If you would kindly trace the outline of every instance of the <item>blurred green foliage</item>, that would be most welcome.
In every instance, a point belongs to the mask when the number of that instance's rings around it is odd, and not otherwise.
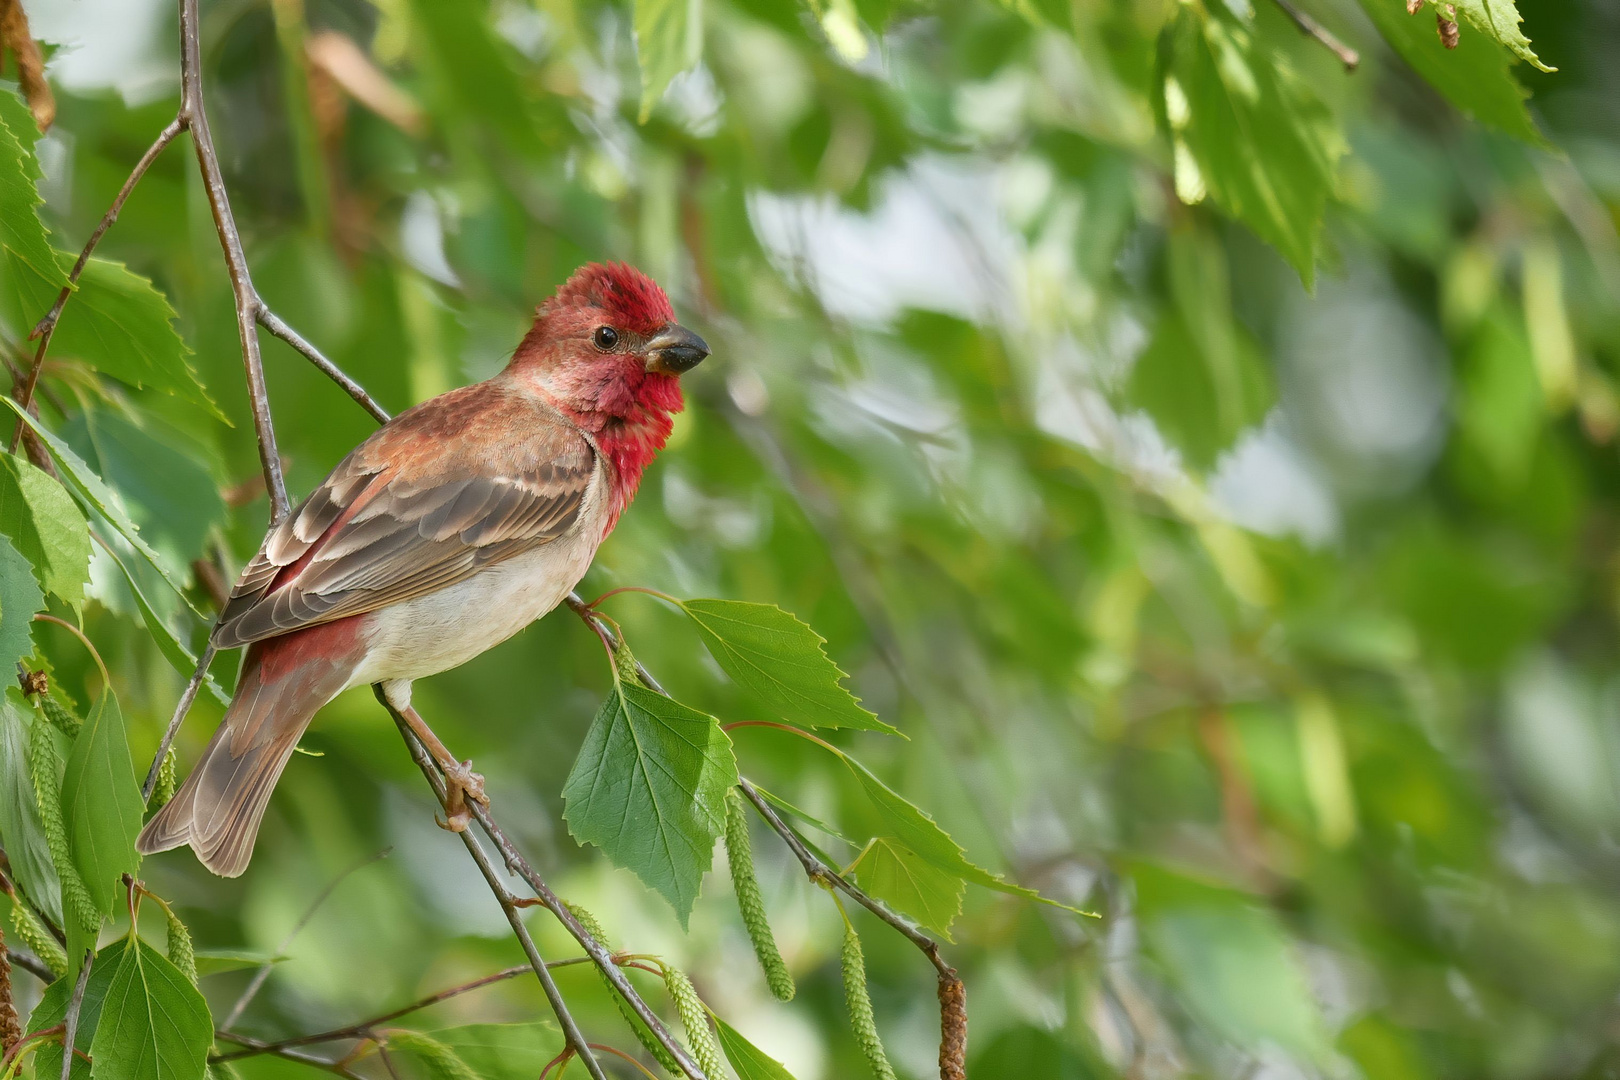
[[[213,0],[202,11],[208,107],[256,282],[268,304],[393,410],[499,369],[540,301],[581,262],[624,258],[657,277],[715,354],[687,379],[689,411],[584,585],[588,596],[621,585],[779,605],[816,629],[866,707],[904,732],[823,731],[870,773],[769,727],[733,731],[739,762],[824,852],[944,934],[968,988],[972,1080],[1176,1076],[1429,1078],[1610,1077],[1620,1066],[1614,1001],[1620,988],[1620,559],[1620,156],[1612,5],[1576,0],[1461,2],[1458,49],[1400,0],[1314,0],[1308,11],[1362,54],[1353,74],[1270,0],[806,0]],[[12,458],[0,476],[0,652],[24,653],[22,608],[79,621],[104,660],[143,768],[207,629],[210,576],[229,578],[258,545],[266,518],[228,283],[186,136],[143,179],[68,308],[43,373],[41,426],[79,463],[63,471],[73,497],[118,522],[87,552],[79,510]],[[191,926],[216,1023],[264,960],[274,969],[236,1028],[266,1038],[334,1027],[522,960],[509,931],[368,692],[325,710],[281,783],[247,875],[216,880],[182,852],[146,860],[139,873]],[[499,815],[563,893],[597,913],[616,946],[666,957],[758,1051],[751,1075],[833,1079],[868,1071],[844,1017],[841,916],[770,833],[755,832],[759,880],[798,997],[771,999],[722,873],[705,878],[686,933],[670,905],[565,829],[563,785],[615,678],[595,638],[565,612],[416,692],[441,736],[486,773]],[[0,342],[18,372],[66,265],[178,103],[175,14],[167,0],[37,0],[26,7],[51,56],[57,124],[39,137],[17,97],[0,92]],[[488,1080],[534,1076],[560,1045],[534,981],[514,978],[417,1014],[389,1060],[402,1076],[438,1076],[451,1055]],[[291,350],[265,337],[270,396],[295,498],[372,429],[372,420]],[[642,595],[607,601],[640,657],[683,703],[728,721],[778,719],[729,678],[685,617]],[[939,1035],[932,973],[911,945],[857,910],[877,1027],[901,1077],[933,1076]],[[924,806],[979,866],[1100,918],[962,883],[898,834],[877,788]],[[61,627],[36,623],[32,640],[60,699],[86,714],[104,686],[85,648]],[[557,973],[589,1034],[633,1046],[596,978],[580,966]],[[45,877],[25,799],[0,810],[14,877]],[[15,794],[27,720],[15,694],[0,714],[0,767]],[[193,761],[221,709],[203,694],[178,743]],[[314,1073],[284,1060],[238,1062],[247,1080]],[[115,941],[102,954],[170,973],[159,954]],[[547,956],[574,948],[543,912],[531,919]]]

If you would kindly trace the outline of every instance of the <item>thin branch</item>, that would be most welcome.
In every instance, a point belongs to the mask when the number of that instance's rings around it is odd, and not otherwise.
[[[215,655],[216,649],[210,637],[200,655],[194,672],[179,700],[157,749],[142,787],[142,802],[149,801],[158,780],[162,763],[170,748],[184,719],[193,703]]]
[[[257,442],[271,508],[271,525],[279,524],[291,511],[276,440],[255,322],[262,305],[252,282],[239,232],[233,216],[205,109],[197,0],[179,0],[182,86],[180,119],[189,127],[230,279]]]
[[[64,1048],[61,1072],[61,1080],[71,1080],[71,1068],[83,1000],[95,954],[93,949],[86,951],[64,1018],[63,1044]]]
[[[14,967],[19,967],[27,971],[47,984],[54,981],[56,977],[44,963],[30,953],[8,947],[6,953],[7,960]]]
[[[277,315],[261,302],[257,309],[257,317],[260,324],[274,336],[281,339],[301,354],[341,387],[355,401],[380,423],[387,423],[391,416],[369,394],[366,390],[335,365]]]
[[[577,1025],[523,921],[515,897],[504,885],[476,837],[469,828],[459,834],[507,918],[536,975],[564,1033],[567,1042],[581,1058],[593,1080],[608,1080]],[[399,712],[392,707],[379,684],[375,689],[377,698],[394,720],[414,760],[442,805],[447,801],[448,790],[434,760]],[[478,802],[469,800],[472,807],[478,807]]]
[[[391,852],[392,848],[385,848],[357,861],[339,873],[315,896],[301,916],[276,948],[274,955],[282,955],[313,917],[318,910],[344,880],[359,870],[385,857]],[[237,1021],[265,983],[273,967],[273,963],[262,964],[221,1025],[221,1029],[228,1029]]]
[[[160,133],[136,164],[83,248],[53,306],[28,335],[39,340],[30,369],[17,397],[18,403],[36,416],[39,412],[33,402],[45,355],[63,310],[94,250],[108,229],[116,222],[124,204],[135,187],[158,156],[178,135],[185,125],[178,115]],[[26,425],[19,424],[12,437],[9,449],[14,453]]]
[[[1292,20],[1303,34],[1313,38],[1336,55],[1348,73],[1356,70],[1360,61],[1359,53],[1341,41],[1330,31],[1311,16],[1299,8],[1290,0],[1276,0],[1277,4]]]

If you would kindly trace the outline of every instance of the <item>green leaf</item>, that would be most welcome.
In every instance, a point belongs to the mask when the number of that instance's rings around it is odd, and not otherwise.
[[[100,371],[130,385],[159,390],[200,406],[218,420],[226,419],[208,395],[188,361],[190,351],[171,323],[177,316],[166,297],[148,279],[132,272],[123,264],[93,257],[81,273],[75,294],[64,309],[52,341],[51,355],[76,356]]]
[[[87,980],[74,1042],[75,1048],[85,1054],[90,1054],[108,992],[130,945],[129,939],[120,939],[97,953]],[[64,1021],[76,978],[74,972],[52,982],[45,990],[28,1023],[29,1030],[39,1030],[57,1025]],[[42,1044],[34,1057],[35,1075],[39,1080],[54,1080],[61,1074],[62,1046],[58,1041]],[[74,1056],[71,1074],[72,1080],[91,1080],[91,1067],[82,1057]]]
[[[715,841],[724,830],[726,791],[739,780],[731,743],[714,718],[617,676],[614,688],[598,712],[564,788],[565,819],[577,840],[602,847],[615,864],[629,869],[671,902],[684,928],[705,874],[711,865]]]
[[[402,1050],[418,1060],[431,1080],[481,1080],[454,1048],[434,1037],[419,1031],[405,1029],[392,1032],[388,1037],[388,1045]]]
[[[783,1065],[766,1055],[723,1020],[715,1016],[715,1023],[721,1048],[739,1080],[795,1080]]]
[[[0,530],[29,562],[42,590],[55,595],[76,610],[83,603],[84,585],[88,579],[91,550],[87,522],[81,510],[61,484],[18,454],[0,454]]]
[[[1546,145],[1526,108],[1527,93],[1512,73],[1513,59],[1509,51],[1497,42],[1475,35],[1464,36],[1455,50],[1447,50],[1438,37],[1432,18],[1407,15],[1403,0],[1360,0],[1361,7],[1391,47],[1461,112],[1533,145]]]
[[[14,682],[17,662],[33,653],[31,634],[33,616],[44,608],[44,599],[28,562],[5,537],[0,536],[0,676],[8,684]]]
[[[36,135],[30,118],[25,129],[14,110],[7,110],[7,115],[0,115],[0,310],[23,337],[50,308],[66,279],[67,260],[52,247],[36,208],[42,203],[36,188],[40,173],[31,148]],[[19,138],[18,129],[28,131],[26,147]]]
[[[284,962],[289,957],[264,951],[235,949],[198,949],[193,953],[199,976],[203,976],[259,967]]]
[[[1475,28],[1488,35],[1542,72],[1553,72],[1557,70],[1544,64],[1531,49],[1529,41],[1519,28],[1522,20],[1513,0],[1453,0],[1457,12],[1466,17]]]
[[[509,146],[527,158],[538,157],[546,151],[526,103],[534,99],[522,84],[504,46],[490,30],[484,5],[466,0],[411,0],[410,9],[422,33],[414,35],[430,53],[433,69],[449,96],[465,115],[491,127]]]
[[[637,55],[641,73],[641,93],[639,121],[645,123],[674,77],[697,64],[701,58],[703,13],[702,0],[634,0],[634,26]]]
[[[37,796],[28,767],[29,725],[38,720],[25,704],[17,687],[8,687],[0,707],[0,834],[12,873],[29,897],[59,926],[62,922],[60,883],[51,856],[39,814]]]
[[[824,652],[825,640],[806,624],[775,605],[715,599],[696,599],[678,602],[697,627],[708,650],[733,681],[760,699],[785,719],[813,727],[866,729],[900,733],[864,708],[841,683],[846,676]]]
[[[70,848],[74,862],[93,900],[104,914],[112,915],[120,890],[120,878],[123,873],[135,874],[140,861],[133,844],[142,826],[144,807],[133,766],[123,717],[113,693],[105,690],[87,717],[71,751],[63,776],[62,801]]]
[[[1173,142],[1175,190],[1184,203],[1194,204],[1209,194],[1222,209],[1243,221],[1294,265],[1307,287],[1311,286],[1322,218],[1345,142],[1339,127],[1315,94],[1270,51],[1256,43],[1250,30],[1218,6],[1181,5],[1179,17],[1163,32],[1160,45],[1160,76],[1154,102],[1162,125]]]
[[[937,932],[947,941],[953,941],[948,929],[961,911],[966,885],[962,878],[925,860],[895,840],[880,837],[872,840],[845,873],[853,873],[864,890],[888,903],[923,926]]]
[[[103,1002],[91,1047],[93,1080],[202,1080],[214,1027],[207,1005],[200,993],[166,957],[138,939],[121,953]],[[96,969],[105,962],[98,958]]]

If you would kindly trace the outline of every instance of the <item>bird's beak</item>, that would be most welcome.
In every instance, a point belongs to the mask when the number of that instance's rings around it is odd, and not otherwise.
[[[676,323],[668,323],[647,342],[647,370],[679,375],[693,368],[711,352],[706,343],[698,335]]]

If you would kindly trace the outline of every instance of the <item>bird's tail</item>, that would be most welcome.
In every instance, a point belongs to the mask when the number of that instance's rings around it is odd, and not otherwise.
[[[308,655],[326,642],[298,641],[302,636],[329,637],[324,626],[250,646],[232,703],[193,771],[168,803],[146,825],[136,841],[137,850],[146,855],[189,844],[203,865],[221,877],[237,877],[246,869],[271,794],[298,741],[320,707],[341,692],[356,665],[346,657]]]

